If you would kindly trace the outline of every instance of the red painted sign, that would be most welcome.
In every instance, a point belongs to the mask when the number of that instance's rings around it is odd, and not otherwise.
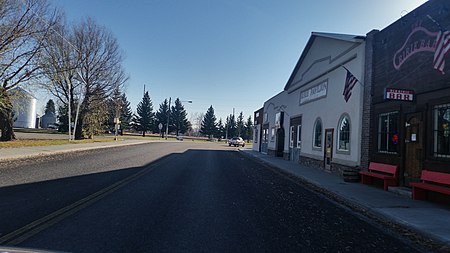
[[[420,26],[416,26],[418,27],[413,28],[410,34],[409,34],[401,48],[397,50],[393,58],[393,65],[396,70],[400,70],[401,66],[409,59],[414,55],[421,52],[427,52],[434,53],[436,50],[436,39],[439,32],[431,32],[425,28]]]
[[[400,70],[401,66],[411,58],[412,56],[422,52],[434,53],[433,62],[433,68],[437,70],[442,74],[445,74],[444,70],[445,66],[445,57],[450,51],[450,31],[441,30],[441,31],[432,32],[421,26],[422,21],[419,21],[413,25],[411,33],[407,37],[401,48],[396,51],[393,58],[393,65],[396,70]],[[440,27],[440,26],[431,16],[427,15],[427,17]]]
[[[385,92],[385,99],[392,100],[409,101],[413,101],[414,97],[414,92],[413,90],[409,90],[397,89],[387,88]]]

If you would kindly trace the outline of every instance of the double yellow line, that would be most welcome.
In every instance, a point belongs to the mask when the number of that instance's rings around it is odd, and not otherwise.
[[[10,246],[14,246],[20,243],[47,228],[75,213],[83,209],[132,182],[150,172],[158,166],[158,164],[154,164],[149,167],[142,169],[138,172],[119,181],[80,200],[70,205],[60,209],[27,225],[8,234],[0,238],[0,245]]]

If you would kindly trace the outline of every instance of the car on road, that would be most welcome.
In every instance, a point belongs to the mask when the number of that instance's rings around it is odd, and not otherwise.
[[[230,139],[229,139],[228,143],[230,147],[231,146],[234,145],[235,147],[240,146],[244,147],[245,145],[245,144],[244,140],[240,137],[234,137]]]

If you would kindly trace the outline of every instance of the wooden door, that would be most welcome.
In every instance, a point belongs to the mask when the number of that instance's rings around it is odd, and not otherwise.
[[[421,119],[422,118],[420,113],[415,113],[413,114],[408,114],[406,118],[405,130],[405,166],[403,171],[404,181],[404,186],[409,186],[409,182],[415,182],[419,181],[421,174],[423,163],[423,138],[424,140],[423,131],[423,123]]]

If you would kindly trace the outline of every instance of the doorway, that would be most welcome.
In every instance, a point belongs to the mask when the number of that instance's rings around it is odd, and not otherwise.
[[[420,179],[423,163],[423,128],[422,115],[423,114],[419,113],[406,114],[405,135],[405,165],[403,173],[404,179],[404,185],[408,187],[410,182],[418,182]]]
[[[283,157],[284,149],[285,134],[284,127],[283,129],[282,127],[277,130],[277,135],[276,156],[279,157]]]
[[[333,150],[333,141],[334,129],[326,129],[325,132],[325,138],[324,161],[324,166],[326,171],[331,171],[331,166]]]

